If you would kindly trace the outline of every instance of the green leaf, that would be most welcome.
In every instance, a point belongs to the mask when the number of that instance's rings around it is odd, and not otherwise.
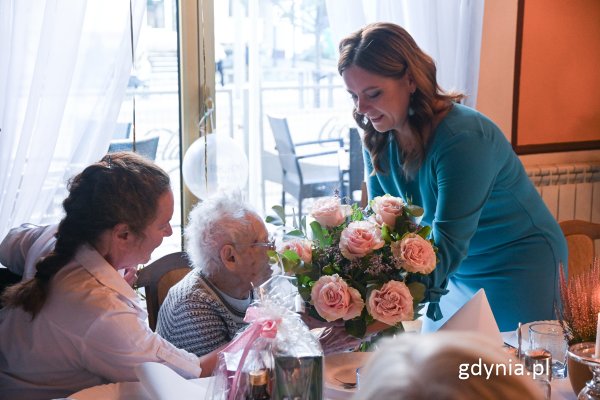
[[[306,237],[307,228],[306,227],[306,216],[304,216],[301,218],[300,225],[300,229],[302,233],[303,231],[303,236]]]
[[[408,204],[405,208],[405,209],[409,215],[416,217],[419,217],[423,216],[424,212],[424,210],[422,207],[412,204]]]
[[[313,239],[318,242],[319,248],[325,248],[327,242],[324,234],[324,230],[320,224],[316,221],[312,221],[310,225],[312,233],[313,233]]]
[[[429,236],[432,230],[431,226],[422,226],[417,232],[418,235],[425,239],[427,239]]]
[[[411,294],[413,297],[413,304],[418,304],[422,302],[424,300],[425,296],[426,287],[423,283],[419,282],[412,282],[407,285]]]
[[[384,224],[382,228],[382,239],[384,239],[386,243],[390,243],[392,241],[392,237],[391,237],[389,228],[388,226]]]
[[[348,333],[355,337],[359,338],[363,338],[366,332],[366,324],[364,319],[360,318],[355,318],[351,320],[345,321],[345,328]]]
[[[360,221],[364,220],[364,215],[362,211],[359,206],[355,203],[352,205],[351,220],[352,221]]]
[[[304,238],[305,236],[303,232],[304,231],[298,230],[297,229],[289,232],[287,232],[285,236],[290,236],[295,237]]]
[[[280,219],[282,221],[282,225],[285,225],[286,223],[286,219],[285,212],[283,206],[279,205],[276,205],[272,207],[272,209]]]
[[[282,255],[284,258],[285,259],[296,262],[298,262],[300,261],[300,257],[299,256],[295,251],[291,250],[288,249],[283,252]]]
[[[301,285],[306,286],[310,285],[311,279],[309,276],[305,275],[301,275],[299,276],[298,277],[298,281]]]
[[[270,215],[265,218],[265,222],[277,226],[283,226],[284,224],[284,222],[277,216],[272,216]]]
[[[331,265],[326,265],[328,266],[323,267],[323,273],[327,275],[332,275],[336,272]]]

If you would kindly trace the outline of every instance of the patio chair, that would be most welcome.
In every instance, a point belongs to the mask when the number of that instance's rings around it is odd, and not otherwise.
[[[343,138],[310,141],[293,143],[287,120],[288,119],[269,115],[268,118],[274,137],[282,170],[282,205],[285,211],[286,193],[291,194],[298,202],[298,220],[302,219],[302,203],[306,199],[333,195],[336,189],[342,191],[344,187],[342,173],[339,167],[339,151],[343,149]],[[310,145],[321,145],[327,143],[338,143],[332,150],[324,150],[307,154],[298,155],[295,148]],[[310,159],[315,160],[309,165],[304,165],[300,162]],[[323,156],[328,156],[330,162],[322,164],[318,163],[325,161]],[[331,164],[337,166],[337,168],[331,168]],[[330,168],[322,168],[326,165]]]
[[[152,136],[150,137],[146,137],[142,139],[136,140],[135,145],[135,152],[153,161],[156,159],[157,150],[158,148],[159,136]],[[107,153],[111,153],[121,151],[134,151],[134,147],[132,139],[117,139],[111,141],[108,149]]]
[[[361,190],[364,179],[364,164],[363,159],[361,138],[357,128],[349,128],[349,162],[348,169],[343,171],[345,184],[345,191],[352,202],[355,202],[354,193]]]

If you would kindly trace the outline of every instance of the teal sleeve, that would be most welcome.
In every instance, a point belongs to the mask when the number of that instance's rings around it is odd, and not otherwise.
[[[445,289],[449,278],[457,269],[468,253],[470,242],[476,231],[483,208],[490,196],[498,171],[498,166],[504,160],[498,160],[500,154],[505,154],[496,147],[492,133],[475,135],[463,133],[454,135],[439,146],[435,156],[432,173],[437,187],[436,211],[432,223],[434,241],[438,249],[439,262],[434,272],[428,276],[430,281],[427,286],[433,289],[430,300],[435,302],[437,295],[441,296],[445,292],[434,289]]]

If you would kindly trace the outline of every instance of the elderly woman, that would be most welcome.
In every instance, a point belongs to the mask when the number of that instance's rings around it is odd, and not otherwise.
[[[158,362],[168,366],[188,378],[211,374],[216,353],[202,358],[177,348],[150,330],[146,322],[146,315],[136,294],[118,271],[148,262],[152,252],[172,230],[169,222],[173,214],[174,202],[168,175],[153,163],[133,153],[122,152],[108,155],[73,178],[69,184],[69,194],[63,203],[65,214],[58,227],[54,251],[37,263],[35,277],[8,288],[1,297],[4,307],[0,313],[0,398],[21,399],[43,399],[63,397],[87,387],[112,382],[137,380],[133,368],[144,362]]]
[[[240,193],[220,193],[200,203],[191,211],[189,223],[185,232],[186,248],[194,268],[188,275],[171,288],[159,312],[156,332],[175,345],[199,356],[209,353],[230,341],[239,329],[246,325],[243,320],[247,308],[253,300],[253,286],[258,286],[270,277],[271,271],[268,261],[267,249],[273,249],[273,243],[269,241],[267,229],[259,216],[249,205],[242,201]]]

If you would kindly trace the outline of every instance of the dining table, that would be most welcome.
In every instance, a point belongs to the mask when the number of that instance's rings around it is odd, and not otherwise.
[[[187,380],[185,384],[165,378],[165,374],[157,375],[153,377],[146,377],[146,381],[112,383],[91,387],[72,394],[67,399],[74,400],[95,400],[99,399],[110,400],[164,400],[169,399],[184,400],[188,399],[201,400],[213,399],[212,390],[216,378],[210,377]],[[347,387],[335,381],[334,377],[337,372],[334,368],[343,368],[353,371],[352,356],[340,358],[338,354],[332,356],[342,359],[345,363],[334,363],[332,368],[324,370],[324,400],[343,400],[352,398],[357,389],[351,387]],[[564,379],[554,379],[551,383],[551,400],[575,400],[577,397],[572,389],[568,378]],[[359,355],[354,358],[359,361],[364,358],[360,353],[354,353]],[[150,383],[148,379],[154,380]]]

